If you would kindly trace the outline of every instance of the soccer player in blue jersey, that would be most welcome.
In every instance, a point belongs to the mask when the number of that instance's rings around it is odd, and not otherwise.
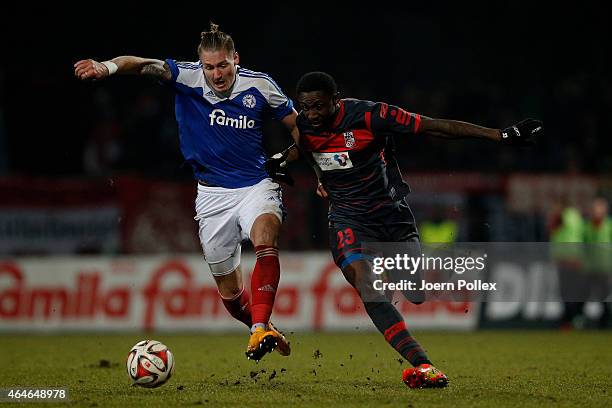
[[[186,160],[191,166],[197,180],[196,219],[199,223],[199,236],[204,254],[218,287],[223,303],[231,315],[248,326],[251,330],[246,356],[257,361],[275,348],[282,355],[289,355],[290,347],[286,339],[269,321],[280,276],[277,242],[283,215],[281,188],[270,177],[264,165],[266,157],[262,143],[262,123],[266,114],[282,122],[297,139],[296,114],[292,102],[268,75],[241,67],[232,37],[219,30],[217,25],[211,23],[209,31],[202,32],[198,52],[199,60],[194,62],[178,62],[172,59],[161,60],[127,56],[121,56],[107,61],[81,60],[74,65],[76,77],[82,80],[100,80],[117,73],[149,76],[168,84],[175,93],[175,113],[179,128],[181,150]],[[250,239],[255,248],[257,258],[251,281],[251,300],[243,285],[240,267],[241,243],[242,239]]]
[[[334,260],[347,280],[359,293],[366,311],[377,328],[392,347],[414,366],[403,371],[403,380],[410,388],[433,387],[445,387],[448,382],[446,375],[434,367],[425,351],[409,332],[401,315],[389,300],[390,294],[376,290],[366,243],[385,242],[403,242],[409,251],[419,246],[419,236],[413,216],[405,197],[409,190],[401,175],[393,149],[393,141],[415,135],[425,134],[451,138],[480,138],[512,145],[529,145],[543,130],[542,123],[530,118],[505,129],[492,129],[464,122],[431,118],[406,111],[396,106],[355,99],[340,99],[334,78],[324,72],[312,72],[304,75],[297,84],[297,97],[301,110],[296,120],[299,131],[297,145],[314,167],[320,181],[318,195],[330,198],[329,215],[329,243]],[[422,293],[403,293],[413,303],[421,303],[425,300]],[[279,168],[287,159],[272,157],[267,166]]]

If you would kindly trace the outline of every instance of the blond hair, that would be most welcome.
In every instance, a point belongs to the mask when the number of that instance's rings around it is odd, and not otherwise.
[[[234,42],[230,35],[219,30],[219,26],[211,21],[209,31],[205,31],[201,32],[201,40],[198,49],[198,53],[205,51],[213,51],[224,50],[228,53],[234,54],[235,49]]]

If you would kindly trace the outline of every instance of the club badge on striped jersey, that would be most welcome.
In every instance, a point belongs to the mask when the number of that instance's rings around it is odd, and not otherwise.
[[[346,147],[349,148],[353,148],[355,144],[355,139],[354,135],[352,131],[348,131],[350,132],[344,132],[343,134],[345,142]]]

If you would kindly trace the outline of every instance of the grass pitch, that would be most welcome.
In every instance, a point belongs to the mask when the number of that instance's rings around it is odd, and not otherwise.
[[[291,334],[293,353],[289,358],[270,353],[258,364],[246,360],[244,353],[247,335],[182,334],[60,335],[0,335],[2,370],[0,377],[0,388],[61,386],[69,388],[71,402],[45,405],[164,407],[182,405],[257,407],[314,407],[335,406],[374,407],[451,407],[612,406],[612,332],[588,332],[484,331],[475,333],[431,332],[415,333],[435,364],[449,376],[451,383],[446,389],[410,390],[401,381],[401,371],[408,363],[398,361],[398,356],[378,333],[314,334]],[[145,337],[160,340],[170,347],[176,358],[175,375],[168,383],[156,390],[131,387],[125,369],[125,358],[132,345]]]

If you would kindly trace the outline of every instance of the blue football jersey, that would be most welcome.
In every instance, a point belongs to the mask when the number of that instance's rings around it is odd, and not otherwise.
[[[183,156],[193,169],[196,179],[227,188],[239,188],[254,185],[268,176],[264,168],[265,154],[262,141],[263,137],[262,127],[265,116],[280,120],[293,112],[293,103],[281,90],[271,77],[266,74],[238,67],[234,86],[231,95],[227,98],[219,98],[206,83],[201,62],[178,62],[171,59],[166,59],[172,74],[172,85],[175,91],[175,113],[179,128],[180,144]]]

